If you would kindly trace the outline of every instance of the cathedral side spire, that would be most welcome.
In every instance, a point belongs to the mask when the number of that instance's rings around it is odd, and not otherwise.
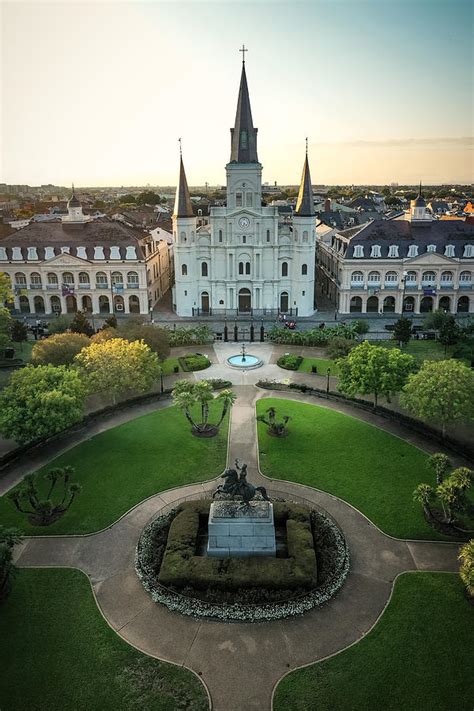
[[[179,138],[180,148],[180,165],[179,180],[176,193],[176,196],[173,214],[174,217],[194,217],[193,209],[188,187],[183,161],[182,157],[181,140]]]
[[[314,202],[308,157],[308,139],[306,139],[306,149],[305,158],[300,186],[294,216],[305,217],[310,217],[315,216]]]
[[[245,64],[245,53],[247,51],[244,47],[240,50],[243,54],[241,80],[240,84],[234,128],[231,128],[231,153],[230,162],[245,163],[258,163],[257,146],[257,129],[253,125],[249,94],[246,75]]]

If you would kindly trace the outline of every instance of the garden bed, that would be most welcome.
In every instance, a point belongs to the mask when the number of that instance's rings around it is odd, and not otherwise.
[[[197,353],[193,353],[177,358],[180,366],[184,372],[192,372],[202,370],[211,366],[211,362],[207,356]]]
[[[211,501],[197,501],[183,504],[165,516],[156,518],[144,530],[137,547],[136,572],[155,602],[162,603],[170,609],[190,616],[231,621],[259,621],[283,618],[302,613],[329,600],[342,585],[348,572],[349,558],[344,537],[334,522],[321,513],[293,503],[274,502],[275,527],[286,525],[288,557],[228,558],[211,558],[199,555],[199,535],[203,528],[203,518],[207,519]]]

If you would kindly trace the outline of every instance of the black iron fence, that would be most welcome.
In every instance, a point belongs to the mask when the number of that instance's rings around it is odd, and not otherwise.
[[[244,311],[237,309],[216,309],[210,307],[207,311],[199,307],[193,307],[193,317],[199,317],[204,318],[209,317],[222,319],[237,320],[267,319],[272,318],[276,319],[280,316],[282,320],[298,316],[298,308],[291,308],[284,312],[274,309],[251,309]]]

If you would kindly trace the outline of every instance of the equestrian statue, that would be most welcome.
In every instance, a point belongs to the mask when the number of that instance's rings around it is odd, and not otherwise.
[[[249,503],[255,496],[258,491],[265,500],[269,501],[265,487],[261,486],[256,487],[247,481],[247,464],[240,465],[238,458],[235,461],[235,469],[231,468],[226,469],[224,473],[221,477],[225,480],[224,484],[218,486],[216,490],[213,494],[213,498],[218,494],[225,494],[233,497],[238,496],[242,498],[245,505],[249,505]]]

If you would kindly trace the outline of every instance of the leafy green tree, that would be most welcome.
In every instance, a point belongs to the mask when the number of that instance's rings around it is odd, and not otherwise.
[[[13,321],[10,311],[6,308],[0,306],[0,335],[6,336],[10,341],[11,337],[11,332]]]
[[[48,437],[66,428],[82,419],[85,394],[84,388],[78,373],[63,366],[55,367],[51,365],[36,366],[30,365],[13,373],[10,377],[9,384],[0,395],[0,431],[5,437],[13,439],[22,444]]]
[[[327,355],[332,359],[342,358],[347,356],[352,349],[358,344],[353,340],[341,337],[336,337],[329,340],[326,349]]]
[[[117,319],[115,314],[112,314],[104,320],[104,329],[109,327],[112,328],[117,328],[118,322],[117,324]]]
[[[132,194],[127,194],[123,196],[121,196],[119,202],[122,204],[128,204],[135,203],[136,199],[134,195]]]
[[[474,598],[474,539],[472,539],[460,548],[458,559],[461,561],[460,572],[460,576],[462,581],[465,586],[467,594],[470,598]]]
[[[48,322],[48,330],[50,334],[59,333],[64,333],[70,330],[71,323],[72,317],[68,315],[59,315],[54,319]]]
[[[13,563],[12,548],[23,541],[22,532],[18,529],[14,528],[10,528],[0,525],[0,602],[4,600],[9,594],[11,587],[11,580],[16,572],[16,568]]]
[[[467,503],[466,490],[471,487],[472,471],[464,467],[460,467],[453,472],[450,476],[437,486],[436,494],[442,504],[444,515],[445,523],[452,524],[454,521],[456,513],[462,514],[465,511]]]
[[[91,324],[85,315],[82,311],[78,311],[75,315],[71,322],[69,327],[71,331],[75,333],[84,334],[89,337],[94,334],[94,330]]]
[[[236,396],[230,389],[221,390],[216,399],[222,401],[222,410],[220,418],[216,424],[209,424],[209,405],[214,399],[214,395],[212,385],[205,380],[194,382],[187,380],[181,380],[176,382],[172,392],[174,404],[184,412],[186,418],[191,426],[192,433],[198,435],[215,436],[227,413],[235,401]],[[197,422],[193,416],[192,409],[199,406],[201,414],[201,422]]]
[[[136,199],[136,203],[140,205],[156,205],[162,203],[162,198],[158,194],[153,191],[144,191],[138,195]]]
[[[457,324],[453,315],[448,314],[446,319],[441,325],[438,332],[438,340],[444,345],[445,349],[445,355],[448,346],[453,345],[457,343],[461,335],[461,330]]]
[[[369,324],[367,320],[363,319],[357,319],[353,321],[352,320],[351,325],[355,333],[359,335],[363,335],[367,333],[369,330]]]
[[[461,362],[452,359],[441,361],[424,361],[419,371],[410,375],[401,395],[400,399],[401,405],[416,417],[440,425],[444,436],[448,424],[455,424],[461,421],[468,421],[474,419],[474,373]]]
[[[393,338],[401,344],[407,344],[411,338],[412,332],[412,324],[411,320],[407,318],[402,316],[395,322],[393,334]]]
[[[281,422],[277,420],[277,413],[275,407],[271,407],[266,410],[266,415],[257,415],[257,421],[260,421],[267,425],[269,431],[273,436],[280,437],[284,436],[288,433],[287,424],[292,417],[286,415],[281,418]]]
[[[48,490],[44,498],[40,498],[41,494],[38,486],[37,477],[33,474],[28,474],[20,485],[7,494],[7,498],[11,501],[19,512],[27,514],[30,522],[34,525],[45,526],[52,523],[67,512],[78,493],[82,490],[80,484],[69,481],[76,471],[70,465],[62,468],[52,468],[44,477],[49,483]],[[57,484],[61,487],[58,499],[55,503],[52,498]]]
[[[0,272],[0,308],[4,307],[5,305],[13,302],[13,294],[10,276],[3,272]]]
[[[432,329],[438,331],[449,318],[450,314],[446,313],[443,309],[439,309],[426,315],[423,322],[424,329]]]
[[[14,318],[11,327],[11,340],[16,343],[21,343],[27,340],[28,330],[26,324]]]
[[[385,198],[385,204],[388,206],[399,206],[402,204],[401,203],[400,199],[395,196],[390,196]]]
[[[342,392],[350,395],[361,394],[374,394],[374,408],[378,403],[379,395],[385,396],[390,403],[390,397],[400,391],[405,384],[409,375],[415,369],[415,361],[413,357],[403,353],[398,349],[388,349],[370,344],[368,341],[364,341],[350,352],[346,358],[336,361],[340,371],[339,388]]]
[[[447,473],[451,467],[451,463],[447,455],[443,453],[435,453],[429,457],[427,462],[429,467],[433,470],[436,476],[436,481],[437,485],[441,484]]]
[[[168,333],[166,330],[149,324],[140,324],[129,321],[120,326],[117,331],[118,337],[124,338],[131,342],[141,340],[149,347],[151,351],[157,354],[160,360],[165,360],[168,356],[170,352]]]
[[[157,355],[151,351],[147,345],[140,341],[130,342],[121,338],[116,338],[100,343],[92,343],[78,354],[75,360],[87,386],[89,392],[105,392],[111,395],[114,402],[119,394],[127,391],[140,392],[146,392],[157,380],[161,371]]]
[[[60,334],[55,334],[43,340],[36,342],[32,350],[31,361],[34,365],[46,365],[50,364],[55,366],[64,365],[71,365],[74,361],[76,355],[84,348],[90,345],[90,339],[85,335],[81,333],[62,333]]]

